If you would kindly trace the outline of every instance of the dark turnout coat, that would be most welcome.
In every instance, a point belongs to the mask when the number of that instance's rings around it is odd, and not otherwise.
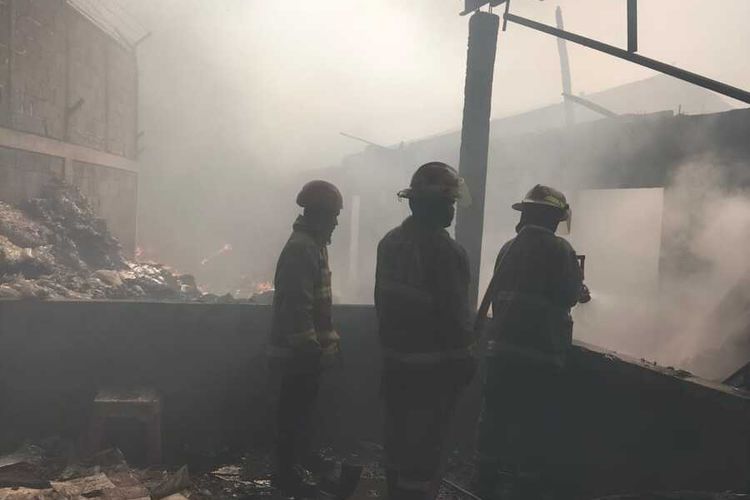
[[[295,223],[293,232],[282,251],[277,264],[274,282],[275,290],[274,295],[272,325],[270,339],[270,353],[273,357],[317,359],[322,354],[321,346],[332,340],[331,336],[337,336],[333,329],[331,317],[332,302],[331,285],[331,273],[329,268],[327,246],[317,240],[304,218],[300,216]]]
[[[488,330],[490,354],[509,353],[561,364],[572,339],[572,322],[570,310],[578,301],[582,284],[582,273],[574,249],[566,240],[557,236],[549,229],[533,225],[526,225],[520,230],[518,235],[503,246],[499,253],[491,289],[493,317],[490,321]]]
[[[386,364],[427,365],[439,363],[443,361],[471,357],[470,348],[474,342],[468,298],[470,275],[468,258],[464,249],[454,241],[445,229],[427,229],[420,225],[410,216],[398,227],[389,232],[378,245],[375,293],[375,301],[379,322],[379,333]]]

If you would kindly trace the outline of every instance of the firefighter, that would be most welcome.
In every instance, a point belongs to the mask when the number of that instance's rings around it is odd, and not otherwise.
[[[483,402],[478,435],[478,495],[487,500],[498,497],[498,490],[515,491],[515,497],[535,498],[541,493],[536,489],[540,483],[553,479],[552,469],[545,462],[544,443],[552,433],[559,416],[560,377],[572,339],[572,323],[570,309],[589,292],[582,282],[582,273],[575,251],[567,241],[555,234],[559,224],[570,220],[570,208],[563,193],[546,186],[538,185],[530,190],[522,202],[514,204],[513,208],[521,212],[520,221],[516,227],[517,236],[502,247],[497,258],[494,274],[479,311],[479,325],[483,322],[491,304],[493,316],[487,325],[488,351],[483,379]],[[503,487],[500,477],[510,478]]]
[[[314,496],[316,484],[305,466],[311,459],[312,420],[318,391],[321,371],[337,357],[339,349],[339,336],[333,327],[331,315],[332,302],[331,285],[327,248],[343,205],[342,195],[334,185],[326,181],[316,180],[305,184],[295,202],[305,210],[295,221],[292,234],[283,249],[277,263],[274,284],[275,288],[269,353],[273,367],[280,371],[280,388],[277,411],[277,433],[275,485],[289,496]]]
[[[389,499],[431,499],[436,496],[447,430],[459,395],[472,378],[477,366],[471,348],[474,342],[468,296],[470,279],[468,258],[464,249],[452,239],[446,229],[453,222],[456,201],[468,199],[463,181],[452,167],[440,162],[432,162],[421,166],[414,174],[409,187],[398,193],[399,198],[408,199],[412,215],[385,236],[378,245],[375,293],[375,302],[384,361],[382,384],[385,414],[385,448]]]

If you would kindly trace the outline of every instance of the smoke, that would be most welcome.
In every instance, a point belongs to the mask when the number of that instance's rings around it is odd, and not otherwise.
[[[574,312],[576,324],[574,333],[576,338],[620,352],[642,356],[652,352],[656,338],[654,334],[659,295],[659,259],[662,235],[663,188],[644,189],[609,189],[577,192],[571,194],[574,215],[570,240],[578,253],[586,255],[586,282],[592,291],[593,299],[590,303],[578,306]]]
[[[664,262],[671,262],[669,266],[664,265],[663,282],[665,301],[663,322],[672,333],[672,339],[662,353],[664,359],[687,366],[706,376],[722,378],[738,368],[738,358],[743,360],[740,365],[747,361],[747,352],[724,353],[712,360],[701,362],[708,352],[725,350],[726,344],[740,340],[736,336],[748,333],[747,311],[750,303],[747,287],[750,269],[747,253],[750,243],[750,191],[733,187],[727,178],[726,171],[718,162],[709,160],[684,165],[675,174],[665,205],[664,232]]]
[[[276,257],[295,215],[294,190],[312,177],[311,171],[340,163],[342,157],[362,150],[363,145],[338,134],[343,131],[383,145],[398,144],[460,127],[467,38],[467,19],[457,16],[463,3],[428,0],[359,2],[348,0],[303,1],[195,0],[109,0],[118,1],[153,34],[139,46],[141,146],[139,200],[139,244],[157,258],[207,281],[216,276],[199,265],[203,258],[228,242],[235,251],[213,262],[212,268],[226,276],[251,274],[260,281],[271,278]],[[718,38],[695,39],[690,30],[714,28],[739,48],[750,36],[740,23],[719,23],[726,19],[744,19],[750,7],[744,0],[727,0],[710,17],[696,0],[665,0],[641,5],[641,49],[674,63],[690,62],[689,68],[739,85],[750,69],[737,63],[716,67],[717,55],[731,52]],[[561,100],[555,39],[512,26],[500,36],[492,116],[503,116]],[[574,92],[589,93],[650,75],[647,70],[571,45]],[[625,33],[623,9],[593,0],[560,0],[570,29],[620,45]],[[517,14],[553,23],[555,3],[518,2]],[[672,39],[664,35],[663,18],[670,18],[679,33]],[[393,190],[401,187],[401,176],[393,176]],[[402,168],[412,170],[417,164],[404,161]]]
[[[747,312],[750,305],[750,264],[746,258],[750,242],[750,192],[733,188],[725,175],[728,169],[717,160],[705,159],[684,164],[675,170],[664,190],[663,200],[652,190],[630,190],[587,192],[588,196],[578,196],[579,208],[590,209],[597,206],[600,212],[594,217],[578,217],[572,239],[578,250],[589,252],[590,280],[594,298],[591,303],[576,307],[576,337],[614,350],[664,364],[688,369],[708,378],[723,379],[747,361],[750,350],[739,351],[734,344],[747,335],[750,324]],[[620,193],[620,199],[605,204],[602,199]],[[597,195],[597,203],[591,203],[592,193]],[[607,219],[607,224],[597,223],[597,219]]]

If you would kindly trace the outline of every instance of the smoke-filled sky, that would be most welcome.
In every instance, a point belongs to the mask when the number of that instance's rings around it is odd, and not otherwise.
[[[149,135],[148,148],[160,147],[156,142],[168,136],[182,141],[213,140],[254,157],[268,167],[293,170],[337,163],[341,155],[361,149],[362,145],[338,135],[343,131],[386,145],[430,135],[460,126],[468,18],[457,15],[464,4],[459,0],[283,0],[120,0],[154,35],[139,48],[145,128]],[[750,3],[745,0],[641,0],[640,5],[640,52],[741,87],[750,81],[750,60],[743,55],[750,44],[750,33],[742,21],[750,17]],[[500,36],[495,85],[493,116],[500,116],[559,101],[560,83],[555,39],[514,25]],[[626,45],[625,0],[514,0],[513,12],[554,25],[554,7],[561,5],[567,29],[622,46]],[[651,75],[650,71],[584,48],[570,46],[574,92],[591,92]]]
[[[345,155],[362,150],[365,145],[339,135],[343,131],[383,145],[405,142],[461,127],[468,18],[457,16],[464,3],[459,0],[116,0],[153,34],[138,47],[140,78],[140,127],[143,132],[139,200],[139,244],[154,258],[201,277],[201,260],[230,244],[236,259],[225,272],[271,278],[276,255],[296,211],[292,193],[279,191],[280,179],[299,185],[310,176],[304,171],[337,164]],[[750,87],[750,61],[744,55],[750,36],[743,21],[750,18],[750,1],[726,0],[710,3],[697,0],[640,0],[640,52],[741,87]],[[500,35],[494,87],[493,117],[499,117],[560,101],[560,79],[556,39],[515,25]],[[555,6],[562,5],[567,29],[622,46],[626,43],[625,0],[513,0],[513,12],[554,25]],[[651,71],[569,43],[574,93],[590,93],[653,75]]]

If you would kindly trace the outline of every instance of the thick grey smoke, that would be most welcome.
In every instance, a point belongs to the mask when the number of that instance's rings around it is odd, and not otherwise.
[[[702,365],[694,359],[698,353],[714,351],[736,340],[735,336],[747,333],[748,322],[747,311],[748,297],[746,284],[750,270],[747,254],[750,243],[750,193],[733,187],[710,158],[703,162],[685,165],[678,171],[666,201],[667,210],[664,223],[665,246],[670,252],[665,258],[669,258],[676,264],[675,268],[666,270],[664,281],[665,298],[663,302],[666,312],[663,321],[674,335],[661,354],[666,360],[685,364],[708,376],[724,376],[738,367],[737,360],[725,355],[713,362]],[[741,360],[747,353],[735,352]]]
[[[139,244],[146,255],[193,273],[214,292],[238,291],[272,279],[276,257],[298,209],[293,204],[295,190],[310,178],[324,176],[347,186],[346,205],[331,251],[337,295],[341,301],[370,302],[376,242],[408,212],[394,197],[418,163],[434,159],[458,165],[458,137],[410,147],[413,141],[460,127],[468,20],[457,16],[463,2],[433,0],[356,2],[341,0],[268,2],[252,0],[118,0],[154,34],[139,47],[142,145],[140,184]],[[578,249],[588,255],[595,302],[578,313],[579,338],[669,364],[695,367],[694,353],[721,347],[736,326],[716,322],[715,308],[745,271],[749,206],[747,193],[735,192],[707,161],[684,165],[663,192],[642,192],[648,210],[628,195],[607,207],[624,218],[596,240],[581,235],[587,218],[578,216]],[[639,3],[641,52],[741,87],[750,81],[750,64],[741,55],[750,37],[741,20],[750,14],[746,0],[725,0],[709,9],[699,0],[645,0]],[[602,172],[578,167],[575,145],[543,151],[529,150],[520,134],[539,130],[492,129],[495,136],[519,138],[492,144],[482,282],[486,285],[498,247],[512,235],[516,216],[508,206],[536,182],[545,182],[575,193],[591,186],[590,178]],[[493,118],[560,102],[560,80],[555,39],[513,26],[500,35],[493,102]],[[621,46],[625,43],[624,1],[560,0],[568,29]],[[570,44],[574,92],[587,94],[652,75],[649,71]],[[556,3],[515,0],[515,13],[553,24]],[[615,101],[606,104],[623,113],[657,112],[642,103]],[[369,211],[378,206],[377,218],[361,214],[356,238],[352,235],[354,199]],[[367,155],[343,157],[362,151],[365,145],[339,135],[343,131],[388,147],[369,146]],[[608,273],[602,265],[608,258],[630,263]],[[359,258],[351,261],[352,244]]]
[[[569,238],[579,254],[586,255],[586,281],[596,299],[587,304],[578,306],[574,311],[576,325],[574,333],[576,338],[620,352],[645,356],[650,355],[661,340],[654,333],[657,327],[656,316],[659,306],[659,267],[662,235],[663,188],[643,189],[606,189],[571,193],[573,210],[572,232]]]
[[[142,145],[140,199],[139,241],[146,254],[208,279],[217,274],[246,274],[269,280],[275,257],[295,212],[292,190],[280,186],[301,185],[315,169],[338,164],[343,156],[361,150],[363,145],[338,134],[343,131],[388,146],[460,127],[468,19],[457,16],[463,2],[433,0],[356,2],[341,0],[271,2],[256,0],[116,0],[137,17],[152,34],[139,48]],[[741,24],[726,21],[746,18],[750,7],[744,0],[724,0],[721,7],[708,10],[697,0],[654,0],[641,2],[641,51],[739,85],[750,77],[750,67],[737,56],[727,65],[724,58],[750,43],[750,35]],[[514,27],[500,37],[492,116],[502,116],[559,101],[559,72],[555,39]],[[649,75],[647,71],[591,51],[570,46],[574,91],[589,93]],[[568,28],[621,45],[624,41],[624,8],[620,3],[589,0],[560,0]],[[514,1],[516,13],[553,23],[555,2]],[[233,251],[212,262],[216,270],[204,273],[199,263],[229,243]],[[696,29],[722,35],[693,37]],[[228,286],[222,277],[215,286]]]
[[[661,196],[661,190],[631,190],[587,192],[575,199],[584,201],[578,209],[599,209],[594,217],[580,217],[572,238],[579,250],[589,252],[589,277],[595,299],[589,304],[578,306],[576,313],[576,338],[660,363],[694,370],[697,374],[722,380],[746,361],[748,353],[738,351],[730,346],[747,334],[749,293],[747,249],[750,244],[750,193],[731,188],[720,166],[706,159],[685,164],[678,168]],[[606,203],[601,201],[617,194],[620,199]],[[605,225],[598,219],[608,219]],[[590,203],[598,197],[599,203]]]

